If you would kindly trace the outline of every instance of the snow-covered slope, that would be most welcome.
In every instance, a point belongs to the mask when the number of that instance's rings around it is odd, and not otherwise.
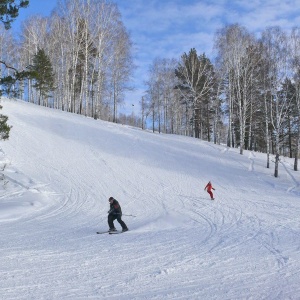
[[[244,155],[240,155],[238,149],[232,149],[187,137],[151,133],[134,128],[92,119],[21,102],[4,100],[2,113],[9,116],[9,124],[13,126],[9,141],[1,142],[2,151],[0,161],[4,169],[0,192],[0,249],[1,257],[0,280],[0,299],[291,299],[300,299],[300,172],[293,172],[293,160],[282,157],[278,178],[273,178],[273,169],[265,169],[266,158],[264,154],[246,151]],[[123,219],[131,231],[120,235],[97,235],[95,231],[108,229],[107,221],[108,199],[111,195],[120,202],[124,214]],[[211,201],[203,186],[210,180],[215,188],[215,200]],[[115,222],[115,226],[120,229],[119,223]]]

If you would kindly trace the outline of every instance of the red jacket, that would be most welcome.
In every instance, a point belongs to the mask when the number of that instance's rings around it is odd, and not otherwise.
[[[211,182],[210,182],[206,185],[205,190],[206,188],[209,193],[212,189],[214,190],[214,188],[212,186]]]

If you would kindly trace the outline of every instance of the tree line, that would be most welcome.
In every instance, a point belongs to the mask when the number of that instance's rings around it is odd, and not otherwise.
[[[20,40],[16,40],[8,29],[19,8],[26,7],[30,1],[21,0],[17,1],[5,0],[0,13],[4,26],[0,28],[0,63],[1,92],[37,104],[114,122],[130,123],[143,128],[150,123],[153,131],[191,136],[231,147],[239,147],[241,155],[244,149],[258,151],[267,153],[267,167],[270,167],[270,155],[274,156],[275,168],[274,176],[278,177],[278,168],[281,154],[294,158],[294,171],[298,168],[300,129],[300,29],[295,27],[288,34],[279,27],[272,27],[265,29],[258,38],[238,23],[226,26],[216,32],[214,48],[217,54],[213,61],[204,53],[198,54],[194,48],[177,59],[156,58],[150,67],[145,95],[140,102],[141,110],[140,117],[119,114],[118,109],[124,98],[124,93],[130,89],[130,77],[134,69],[131,39],[123,23],[117,6],[111,2],[100,0],[60,0],[50,17],[45,18],[38,16],[31,17],[23,23]],[[11,6],[13,2],[18,2],[16,6]],[[5,127],[7,119],[3,119]],[[8,138],[8,133],[3,137]]]
[[[85,0],[60,0],[50,17],[32,16],[24,22],[21,31],[21,39],[17,42],[10,31],[0,28],[0,58],[7,63],[1,66],[2,92],[12,97],[16,97],[37,104],[87,116],[106,120],[117,121],[118,109],[124,98],[124,92],[130,88],[129,79],[134,68],[132,57],[132,43],[129,35],[123,23],[117,6],[109,1],[97,0],[93,1]],[[21,77],[17,77],[15,70],[24,70]],[[14,68],[6,68],[7,64]]]
[[[298,164],[300,129],[300,28],[294,27],[289,34],[285,32],[279,27],[266,28],[259,38],[237,23],[223,27],[215,33],[215,48],[217,55],[213,62],[204,53],[199,55],[194,48],[177,59],[166,59],[156,58],[151,65],[147,82],[147,92],[140,102],[142,109],[142,121],[150,120],[153,129],[161,132],[192,136],[216,143],[222,143],[230,147],[239,147],[241,155],[245,149],[263,152],[267,153],[267,168],[270,168],[270,155],[274,156],[275,169],[274,176],[278,178],[278,168],[281,155],[294,158],[294,171],[298,170]]]

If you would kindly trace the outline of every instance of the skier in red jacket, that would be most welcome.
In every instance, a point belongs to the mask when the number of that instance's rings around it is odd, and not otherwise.
[[[212,186],[211,182],[209,181],[207,185],[205,186],[204,190],[208,190],[206,191],[210,194],[211,200],[215,200],[214,199],[213,195],[212,190],[215,190]]]

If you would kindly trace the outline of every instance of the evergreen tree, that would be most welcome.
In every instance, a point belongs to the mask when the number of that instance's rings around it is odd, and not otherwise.
[[[10,29],[11,28],[11,24],[16,17],[18,16],[20,7],[21,8],[25,8],[29,5],[29,1],[27,0],[16,0],[18,1],[10,0],[0,0],[0,20],[4,25],[6,29]]]
[[[44,101],[50,96],[49,94],[55,89],[54,84],[54,75],[52,65],[50,60],[43,49],[38,49],[38,51],[34,57],[32,66],[29,67],[32,73],[31,76],[34,81],[33,87],[38,90],[39,94],[38,104],[47,106],[47,103]]]
[[[212,111],[210,109],[210,101],[216,81],[214,70],[214,68],[211,62],[204,53],[198,57],[196,48],[192,48],[188,54],[184,53],[181,57],[181,61],[175,71],[175,74],[179,81],[177,88],[181,91],[181,95],[188,101],[192,101],[193,116],[192,121],[194,125],[194,136],[201,139],[204,132],[207,136],[207,139],[210,140],[210,136],[211,126],[210,121],[211,117],[209,116]]]
[[[7,29],[11,28],[11,24],[18,15],[20,8],[26,8],[29,4],[29,0],[0,0],[0,20],[4,25],[6,30]],[[17,71],[14,67],[9,66],[5,61],[0,60],[0,63],[4,65],[7,68],[15,71],[14,76],[8,76],[0,78],[0,82],[1,86],[9,90],[12,85],[18,80],[22,80],[28,74],[25,72],[21,72]],[[8,117],[4,115],[0,114],[0,140],[5,140],[9,138],[9,134],[11,127],[7,123]],[[2,93],[0,89],[0,97]],[[2,107],[0,104],[0,111]]]
[[[4,115],[0,114],[0,140],[5,140],[9,138],[9,133],[11,128],[12,127],[7,124],[8,117]],[[0,109],[1,111],[2,107],[0,104]]]
[[[11,24],[18,15],[20,8],[26,8],[29,4],[29,0],[0,0],[0,22],[2,22],[6,30],[11,28]],[[28,77],[29,73],[26,71],[19,71],[14,67],[8,64],[7,62],[0,59],[0,63],[8,70],[12,71],[14,75],[7,75],[0,78],[0,82],[1,86],[0,97],[4,91],[9,96],[11,92],[11,88],[17,81],[22,80]],[[17,96],[18,91],[14,91],[14,95],[12,96]]]

